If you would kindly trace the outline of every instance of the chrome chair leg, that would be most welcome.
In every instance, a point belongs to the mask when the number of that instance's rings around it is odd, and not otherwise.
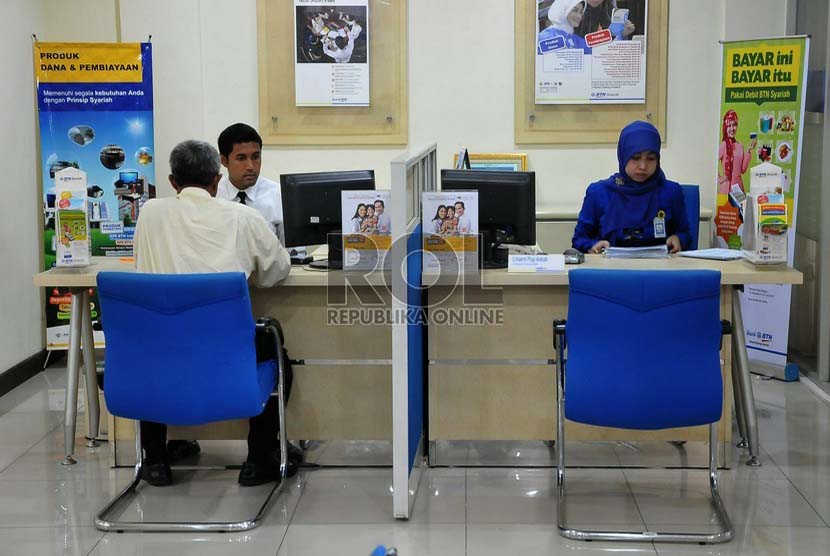
[[[121,507],[134,495],[141,480],[141,470],[143,463],[143,455],[139,422],[136,420],[136,463],[134,476],[130,484],[126,487],[95,516],[95,528],[104,531],[179,532],[237,532],[250,530],[258,526],[285,486],[287,477],[287,436],[285,422],[284,371],[282,361],[282,342],[274,324],[269,321],[262,324],[271,331],[275,342],[277,365],[277,398],[279,418],[280,446],[280,479],[275,485],[257,512],[255,516],[237,521],[229,522],[207,521],[183,522],[121,521],[113,520],[112,514],[120,515],[124,511]],[[261,320],[257,322],[257,327],[261,327]],[[190,469],[200,469],[200,467],[190,467]],[[117,509],[121,510],[116,514]]]
[[[556,325],[557,375],[557,523],[560,535],[568,539],[590,541],[596,540],[609,541],[662,542],[712,544],[727,542],[734,536],[733,526],[722,501],[718,488],[718,452],[717,423],[709,424],[709,482],[712,501],[721,529],[716,533],[686,533],[645,531],[639,532],[586,530],[570,527],[567,522],[567,513],[565,478],[565,363],[564,354],[565,344],[564,323],[560,328]]]

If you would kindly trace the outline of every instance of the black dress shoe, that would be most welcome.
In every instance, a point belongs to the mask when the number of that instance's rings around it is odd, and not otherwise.
[[[288,477],[292,476],[296,474],[297,470],[304,461],[304,451],[300,448],[291,443],[288,443]],[[293,473],[291,470],[293,465],[294,468]]]
[[[171,463],[175,463],[183,460],[189,457],[197,455],[200,453],[200,446],[198,442],[194,440],[169,440],[167,443],[167,450],[168,458]]]
[[[247,461],[243,463],[238,479],[238,484],[245,487],[262,485],[279,479],[279,465],[272,461],[262,462],[255,462]]]
[[[280,480],[280,451],[276,450],[271,456],[267,462],[255,462],[248,460],[244,462],[238,478],[238,483],[242,486],[255,486],[274,481]],[[286,477],[289,478],[297,474],[299,466],[303,459],[303,455],[302,451],[296,448],[293,454],[291,448],[293,447],[289,444],[288,456],[286,464]]]
[[[141,469],[141,478],[152,486],[168,486],[172,484],[172,474],[169,464],[163,463],[149,463],[143,462]]]

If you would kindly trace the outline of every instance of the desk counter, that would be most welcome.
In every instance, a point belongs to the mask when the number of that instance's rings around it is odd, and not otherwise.
[[[713,261],[673,256],[664,260],[620,260],[589,254],[584,264],[570,266],[563,272],[539,274],[509,273],[505,270],[486,270],[465,282],[478,287],[462,288],[453,286],[454,279],[433,281],[428,293],[430,310],[434,317],[429,320],[429,440],[553,440],[556,432],[556,396],[552,320],[567,318],[568,298],[568,272],[573,269],[720,270],[722,283],[721,318],[737,321],[732,309],[733,287],[742,284],[801,284],[803,278],[801,272],[782,266],[755,266],[745,261]],[[569,437],[576,440],[706,440],[707,427],[658,431],[634,431],[586,426],[568,423]],[[718,431],[722,442],[731,440],[732,380],[739,376],[741,385],[748,383],[748,369],[732,372],[733,342],[724,341],[721,356],[724,363],[724,417]],[[491,308],[498,312],[495,326],[493,314],[484,319],[465,314],[476,308]],[[747,402],[741,401],[741,418],[753,408],[750,389]],[[745,353],[745,344],[740,341],[738,349]],[[667,363],[665,372],[671,372],[671,365]],[[424,276],[425,283],[430,283],[431,277]]]
[[[376,294],[388,306],[391,302],[389,293],[384,286],[389,277],[379,273],[367,275],[365,282],[350,281],[354,290],[339,302],[331,293],[344,290],[327,286],[341,284],[346,273],[313,270],[293,266],[289,276],[272,288],[250,288],[254,316],[270,316],[278,319],[283,328],[290,358],[301,361],[294,366],[295,378],[287,415],[287,425],[291,439],[392,440],[392,419],[391,326],[379,324],[329,325],[329,310],[333,307],[347,310],[361,306],[353,291]],[[91,266],[77,269],[52,269],[34,276],[34,284],[43,287],[67,287],[83,292],[96,285],[97,272],[110,271],[135,272],[134,263],[113,258],[95,257]],[[246,438],[248,421],[228,421],[199,429],[171,427],[170,438]],[[133,423],[116,419],[109,422],[111,444],[117,465],[131,464],[134,458]],[[66,432],[71,447],[74,430],[74,413],[70,418],[71,430]],[[72,362],[81,358],[78,352]]]
[[[45,287],[95,287],[97,273],[106,271],[129,272],[135,272],[135,263],[112,257],[93,257],[91,266],[76,268],[53,268],[35,275],[33,281],[36,286]],[[344,273],[340,271],[329,272],[324,270],[317,270],[306,267],[292,266],[289,276],[273,287],[294,286],[325,287],[339,277],[350,273]],[[374,286],[382,286],[390,282],[388,273],[377,272],[366,275],[366,284]]]
[[[754,265],[744,260],[728,261],[719,261],[691,258],[674,255],[666,259],[609,259],[601,255],[586,255],[585,263],[578,265],[567,265],[565,272],[537,273],[509,273],[506,269],[481,271],[482,285],[487,286],[563,286],[568,284],[567,274],[570,270],[579,269],[650,270],[716,270],[721,272],[721,285],[760,284],[790,284],[795,285],[803,283],[803,275],[798,271],[784,265]],[[438,278],[434,285],[447,286],[455,283],[456,276]],[[424,281],[429,284],[434,277],[425,274]]]

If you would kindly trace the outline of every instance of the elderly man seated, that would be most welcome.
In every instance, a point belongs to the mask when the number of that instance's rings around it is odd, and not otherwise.
[[[287,276],[290,270],[290,256],[262,216],[252,207],[216,198],[217,187],[221,177],[219,153],[208,143],[190,140],[178,144],[171,153],[169,181],[178,194],[174,197],[149,200],[142,209],[135,233],[135,253],[138,272],[171,274],[186,273],[244,272],[252,284],[259,287],[271,287]],[[248,455],[238,478],[239,485],[252,486],[277,480],[279,475],[278,413],[276,401],[272,397],[261,414],[250,419],[248,439]],[[141,477],[153,486],[171,485],[172,478],[166,441],[167,428],[165,424],[142,421],[140,426],[145,460]],[[258,344],[257,355],[261,361],[282,354],[266,353]],[[290,391],[291,375],[285,372],[286,395]],[[289,473],[296,473],[296,462],[289,466]]]

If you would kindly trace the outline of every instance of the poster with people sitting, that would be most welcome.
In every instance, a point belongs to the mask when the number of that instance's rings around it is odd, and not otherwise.
[[[342,208],[343,266],[344,270],[355,270],[368,271],[384,269],[388,270],[391,259],[385,257],[391,247],[391,222],[390,213],[391,191],[341,191]]]
[[[463,192],[426,192],[422,194],[422,223],[424,256],[423,263],[424,271],[429,273],[462,272],[478,272],[478,241],[479,237],[478,206],[478,191],[465,191]]]
[[[295,0],[295,89],[297,106],[368,106],[370,101],[369,72],[369,17],[368,0]]]

